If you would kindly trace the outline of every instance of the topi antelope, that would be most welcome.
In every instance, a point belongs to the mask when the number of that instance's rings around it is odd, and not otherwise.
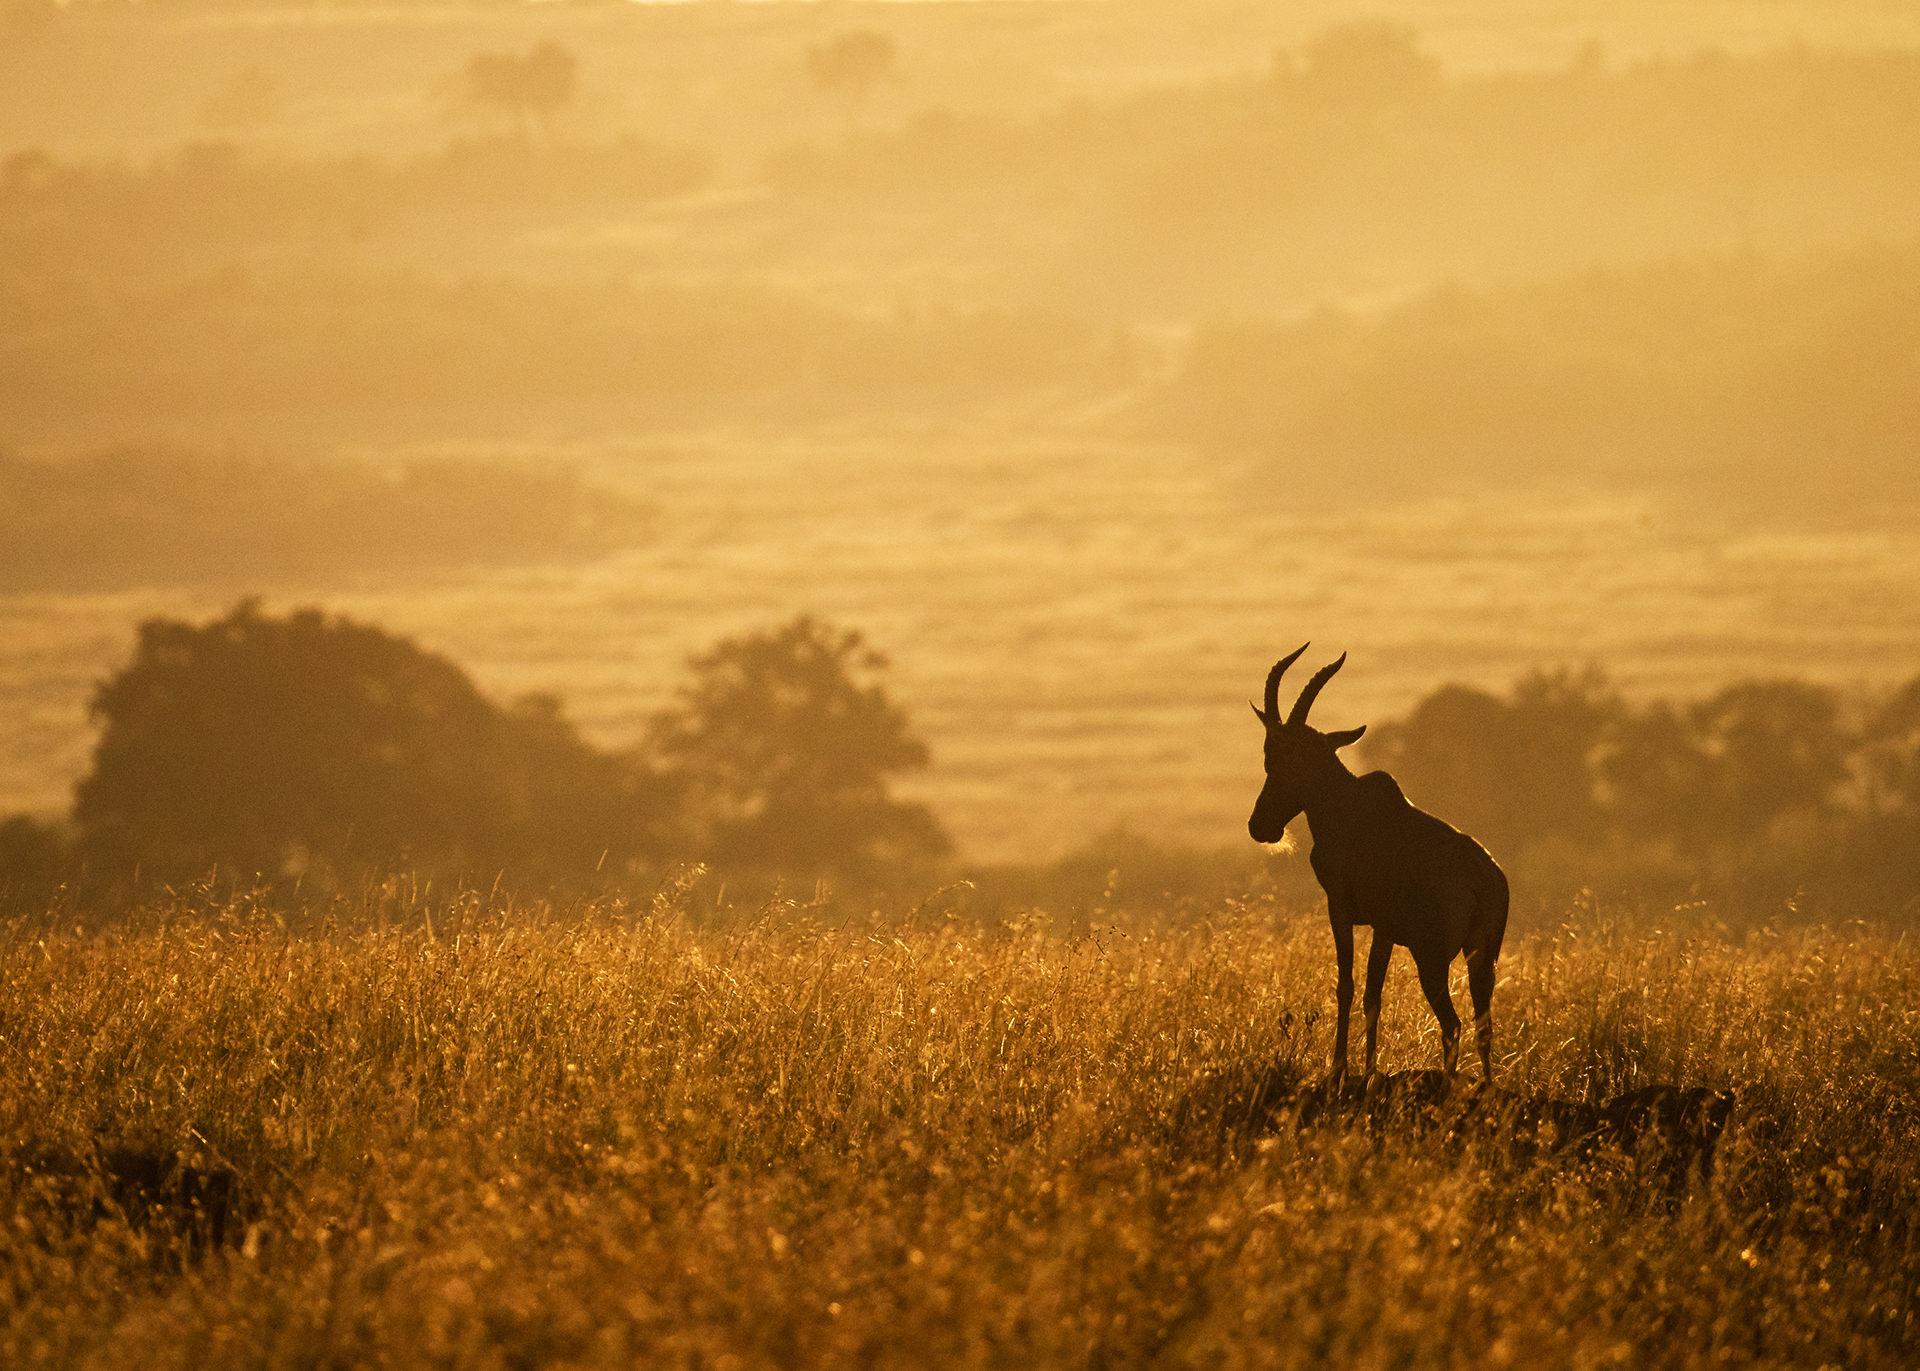
[[[1353,775],[1336,753],[1362,736],[1365,726],[1325,734],[1307,725],[1308,712],[1321,689],[1345,662],[1345,655],[1313,675],[1283,722],[1276,699],[1281,675],[1307,649],[1305,645],[1276,664],[1267,678],[1263,708],[1254,707],[1265,728],[1265,783],[1249,821],[1250,835],[1261,843],[1278,842],[1291,818],[1305,811],[1313,837],[1311,865],[1326,894],[1338,965],[1334,1076],[1341,1081],[1347,1072],[1348,1022],[1353,992],[1353,927],[1372,926],[1365,995],[1367,1075],[1376,1070],[1378,1027],[1383,986],[1394,946],[1406,946],[1414,958],[1422,988],[1441,1026],[1444,1071],[1449,1079],[1457,1072],[1460,1024],[1449,994],[1449,968],[1455,956],[1465,951],[1481,1066],[1491,1084],[1491,1001],[1497,960],[1508,916],[1509,884],[1493,858],[1473,839],[1411,804],[1387,772]]]

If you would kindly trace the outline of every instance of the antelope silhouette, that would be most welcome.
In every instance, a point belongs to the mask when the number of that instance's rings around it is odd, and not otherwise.
[[[1274,665],[1265,685],[1264,707],[1253,707],[1265,727],[1265,783],[1247,826],[1256,842],[1278,842],[1290,820],[1305,810],[1314,842],[1310,862],[1327,898],[1338,963],[1334,1078],[1343,1081],[1347,1073],[1348,1023],[1353,991],[1353,927],[1372,926],[1365,995],[1367,1075],[1375,1074],[1382,990],[1394,947],[1405,946],[1414,958],[1423,991],[1441,1027],[1444,1071],[1450,1080],[1457,1074],[1460,1022],[1449,993],[1448,972],[1454,957],[1465,952],[1475,1019],[1477,1050],[1486,1079],[1491,1084],[1492,1002],[1496,963],[1508,918],[1509,887],[1502,871],[1479,842],[1410,803],[1391,776],[1382,770],[1355,776],[1336,753],[1361,738],[1366,726],[1324,734],[1306,723],[1320,689],[1345,664],[1345,654],[1313,675],[1283,722],[1276,695],[1282,674],[1306,651],[1306,644]]]

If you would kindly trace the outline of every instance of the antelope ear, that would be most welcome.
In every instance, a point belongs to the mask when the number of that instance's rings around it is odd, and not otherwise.
[[[1347,746],[1359,740],[1365,732],[1367,726],[1363,725],[1356,728],[1341,731],[1331,732],[1325,735],[1332,744],[1335,750]]]
[[[1249,701],[1250,707],[1261,722],[1264,727],[1271,727],[1271,721],[1267,715],[1263,713],[1258,706]]]

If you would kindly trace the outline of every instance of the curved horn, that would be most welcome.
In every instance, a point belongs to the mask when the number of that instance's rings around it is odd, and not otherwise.
[[[1313,702],[1324,685],[1344,664],[1347,656],[1344,652],[1339,659],[1324,667],[1312,677],[1296,702],[1287,719],[1288,724],[1300,724],[1305,722]]]
[[[1279,682],[1283,674],[1304,652],[1311,643],[1303,643],[1299,649],[1280,660],[1271,670],[1267,679],[1264,696],[1265,711],[1255,710],[1269,727],[1279,721],[1277,694]]]

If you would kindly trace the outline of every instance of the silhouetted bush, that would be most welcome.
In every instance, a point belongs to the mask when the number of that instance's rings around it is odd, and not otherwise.
[[[56,826],[36,821],[32,816],[21,814],[0,819],[0,909],[9,906],[46,908],[47,899],[71,870],[71,844],[68,835]]]
[[[682,694],[682,705],[656,720],[653,748],[686,784],[703,854],[723,868],[801,876],[821,873],[868,880],[923,866],[949,851],[950,842],[926,806],[890,799],[887,777],[927,765],[927,746],[910,733],[906,715],[873,679],[887,663],[857,632],[841,631],[804,615],[774,630],[729,638],[690,662],[696,679]]]
[[[498,874],[584,876],[611,860],[614,872],[664,851],[670,807],[661,783],[633,762],[599,753],[581,740],[551,698],[531,697],[503,710],[485,698],[455,663],[372,627],[302,609],[275,619],[248,602],[203,627],[164,619],[143,623],[134,662],[98,687],[90,709],[103,728],[91,771],[78,786],[74,813],[84,851],[98,878],[118,881],[137,866],[156,879],[198,875],[217,865],[239,876],[327,878],[330,873],[395,867],[488,880]]]

